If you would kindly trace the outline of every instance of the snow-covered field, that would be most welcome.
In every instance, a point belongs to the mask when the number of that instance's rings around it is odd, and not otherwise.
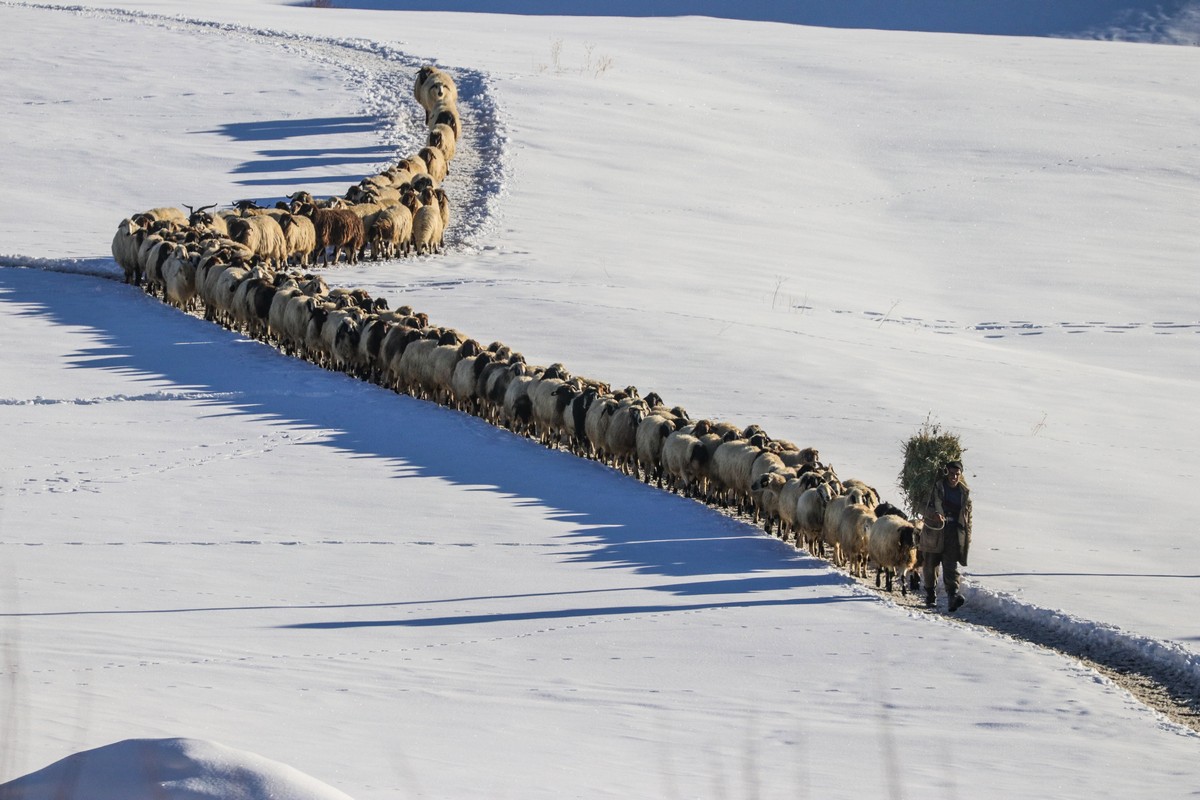
[[[826,565],[718,513],[459,415],[313,367],[169,308],[116,281],[108,244],[121,217],[152,206],[273,199],[299,188],[332,194],[418,146],[423,132],[410,84],[418,65],[434,61],[460,77],[466,139],[447,185],[457,219],[446,256],[331,270],[329,280],[412,305],[482,341],[503,340],[536,362],[659,393],[670,403],[817,447],[844,477],[864,478],[896,502],[902,442],[928,418],[960,434],[977,509],[966,610],[1013,606],[1030,621],[1146,650],[1200,685],[1199,560],[1188,503],[1200,472],[1200,426],[1193,415],[1199,372],[1200,48],[1145,43],[817,27],[738,19],[447,13],[174,0],[53,6],[0,2],[0,60],[6,80],[0,178],[0,674],[0,781],[13,781],[73,754],[100,749],[87,797],[229,796],[231,764],[294,797],[828,797],[1197,796],[1200,736],[1168,722],[1086,667],[1023,643],[881,601]],[[4,800],[61,796],[32,780],[0,789]]]

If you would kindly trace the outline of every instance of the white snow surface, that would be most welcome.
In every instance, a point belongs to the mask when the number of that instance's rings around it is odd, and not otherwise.
[[[804,25],[695,16],[568,16],[430,12],[167,0],[56,5],[0,2],[0,61],[6,78],[0,178],[0,727],[0,798],[63,797],[35,776],[102,753],[103,771],[79,797],[546,797],[1077,797],[1200,797],[1200,737],[1168,722],[1083,665],[1038,648],[881,601],[824,563],[715,512],[452,412],[321,370],[172,309],[117,281],[108,246],[120,218],[154,206],[273,199],[299,188],[335,194],[422,140],[410,79],[421,63],[436,62],[459,77],[466,136],[447,186],[457,215],[447,255],[329,270],[328,280],[414,306],[484,342],[500,339],[537,362],[661,394],[670,403],[819,448],[842,476],[864,478],[897,503],[902,442],[928,418],[961,435],[976,511],[967,608],[993,608],[1113,649],[1136,649],[1200,683],[1199,560],[1189,502],[1200,471],[1200,284],[1194,277],[1200,242],[1200,48],[1125,42]],[[181,764],[203,789],[143,777],[145,764]]]

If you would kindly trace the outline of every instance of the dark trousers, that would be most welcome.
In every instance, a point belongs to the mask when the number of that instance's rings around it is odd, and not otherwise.
[[[944,550],[940,553],[922,553],[922,578],[927,594],[934,594],[937,567],[941,567],[944,587],[948,598],[954,597],[958,591],[958,568],[959,546],[958,532],[956,523],[947,522],[944,534]]]

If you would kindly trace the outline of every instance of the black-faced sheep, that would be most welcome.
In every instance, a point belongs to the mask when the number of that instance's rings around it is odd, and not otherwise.
[[[616,409],[613,413],[605,433],[605,451],[613,466],[626,474],[637,476],[636,458],[636,438],[637,430],[647,410],[644,401],[628,398],[618,402]]]
[[[902,515],[887,514],[879,517],[871,524],[868,540],[868,556],[876,566],[876,587],[880,586],[881,575],[886,576],[886,591],[891,592],[893,588],[893,578],[899,576],[902,594],[907,594],[908,584],[906,577],[916,579],[917,549],[921,522],[910,522]],[[917,588],[915,579],[912,587]]]
[[[685,423],[684,419],[673,415],[670,411],[660,406],[661,411],[651,413],[642,419],[636,431],[636,463],[646,483],[653,483],[659,488],[663,487],[664,468],[663,463],[663,451],[667,438]]]
[[[755,511],[755,520],[762,519],[765,533],[771,533],[773,525],[776,525],[780,537],[784,539],[785,533],[781,521],[780,512],[781,492],[788,479],[788,475],[780,472],[765,472],[754,479],[751,488],[751,496]]]
[[[448,165],[456,155],[456,138],[453,130],[450,126],[443,124],[438,124],[433,126],[429,133],[428,142],[428,146],[437,148],[441,150]]]
[[[698,437],[682,429],[670,433],[663,445],[662,458],[663,470],[667,477],[672,490],[692,497],[700,493],[710,455],[709,451]]]
[[[418,155],[426,164],[428,173],[435,181],[437,184],[441,184],[448,175],[448,162],[444,153],[441,149],[429,146],[425,146],[419,150]]]
[[[393,258],[401,254],[408,255],[412,249],[413,214],[404,204],[386,208],[376,217],[368,233],[373,258]]]
[[[246,246],[265,263],[280,268],[286,264],[289,254],[288,242],[278,221],[273,216],[265,214],[251,216],[230,218],[227,223],[231,239]]]

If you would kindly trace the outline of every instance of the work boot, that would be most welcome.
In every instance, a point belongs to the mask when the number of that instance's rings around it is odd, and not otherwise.
[[[956,611],[964,605],[966,601],[964,596],[960,594],[955,594],[949,603],[949,611],[952,613]]]
[[[930,591],[926,593],[924,606],[927,608],[931,608],[935,606],[936,600],[934,592]]]

